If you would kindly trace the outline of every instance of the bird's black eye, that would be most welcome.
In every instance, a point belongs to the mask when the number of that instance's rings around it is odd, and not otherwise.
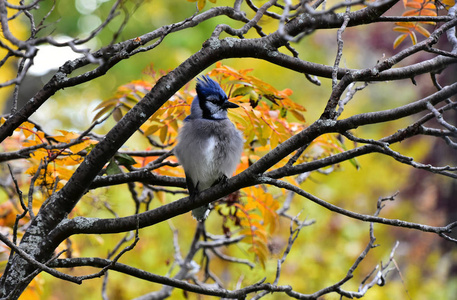
[[[219,104],[217,103],[222,103],[223,101],[224,100],[219,97],[215,95],[211,95],[207,97],[206,96],[206,100],[212,103]]]

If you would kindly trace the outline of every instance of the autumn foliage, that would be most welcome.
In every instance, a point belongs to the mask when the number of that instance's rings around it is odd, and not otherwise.
[[[455,4],[455,0],[449,0],[439,1],[431,0],[403,0],[403,4],[405,8],[405,12],[401,15],[404,17],[411,17],[415,16],[420,17],[437,17],[439,9],[448,9]],[[427,30],[425,25],[429,25],[433,26],[437,23],[430,21],[421,21],[413,22],[410,21],[406,22],[395,22],[396,26],[393,30],[402,34],[395,39],[393,44],[394,48],[398,47],[408,36],[414,46],[417,42],[416,32],[427,38],[430,36],[429,30]]]
[[[224,1],[210,0],[141,1],[73,1],[77,9],[55,1],[0,1],[2,70],[14,70],[11,76],[0,73],[0,87],[12,88],[12,105],[0,119],[0,260],[0,296],[15,299],[59,298],[67,293],[67,284],[87,284],[80,294],[100,285],[103,297],[161,299],[180,296],[184,299],[206,297],[235,298],[290,297],[298,299],[319,299],[330,294],[344,298],[381,297],[392,292],[400,299],[440,287],[439,296],[453,289],[441,278],[453,278],[451,265],[435,271],[453,258],[436,241],[455,244],[455,222],[442,180],[426,176],[455,180],[457,169],[452,161],[457,137],[454,118],[457,86],[449,71],[456,61],[455,0],[297,1]],[[217,81],[237,108],[227,114],[244,138],[244,149],[235,176],[189,199],[183,171],[172,151],[195,96],[195,76],[206,75]],[[39,86],[32,96],[18,96],[30,88],[25,82],[37,62],[43,46],[69,50],[78,57],[70,57],[50,72],[50,79],[36,77]],[[211,212],[206,222],[196,222],[189,211],[211,201]],[[426,271],[417,276],[412,265],[423,260]],[[47,127],[46,120],[63,117],[60,124]],[[71,119],[74,110],[84,110],[80,119]],[[62,42],[59,35],[73,36]]]

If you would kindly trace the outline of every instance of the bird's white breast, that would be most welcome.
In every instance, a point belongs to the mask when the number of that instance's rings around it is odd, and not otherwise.
[[[184,124],[180,131],[175,152],[186,173],[191,179],[194,184],[198,186],[198,190],[203,190],[210,187],[223,175],[230,178],[237,167],[243,147],[243,140],[239,132],[228,119],[221,121],[215,121],[200,119],[192,119]]]
[[[203,156],[207,162],[207,163],[211,163],[211,161],[213,161],[215,157],[216,144],[217,142],[215,137],[213,136],[212,136],[208,138],[202,150],[203,150]]]

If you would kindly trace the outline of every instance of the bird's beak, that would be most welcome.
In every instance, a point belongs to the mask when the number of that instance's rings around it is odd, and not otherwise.
[[[237,108],[240,106],[232,102],[226,101],[222,104],[222,106],[224,109],[233,108]]]

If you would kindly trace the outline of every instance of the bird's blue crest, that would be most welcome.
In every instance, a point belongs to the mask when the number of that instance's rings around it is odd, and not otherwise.
[[[205,100],[207,96],[212,95],[218,95],[221,100],[225,100],[227,99],[227,95],[226,94],[222,89],[219,84],[208,76],[201,76],[201,78],[197,78],[197,82],[196,89],[198,95],[201,100]]]

